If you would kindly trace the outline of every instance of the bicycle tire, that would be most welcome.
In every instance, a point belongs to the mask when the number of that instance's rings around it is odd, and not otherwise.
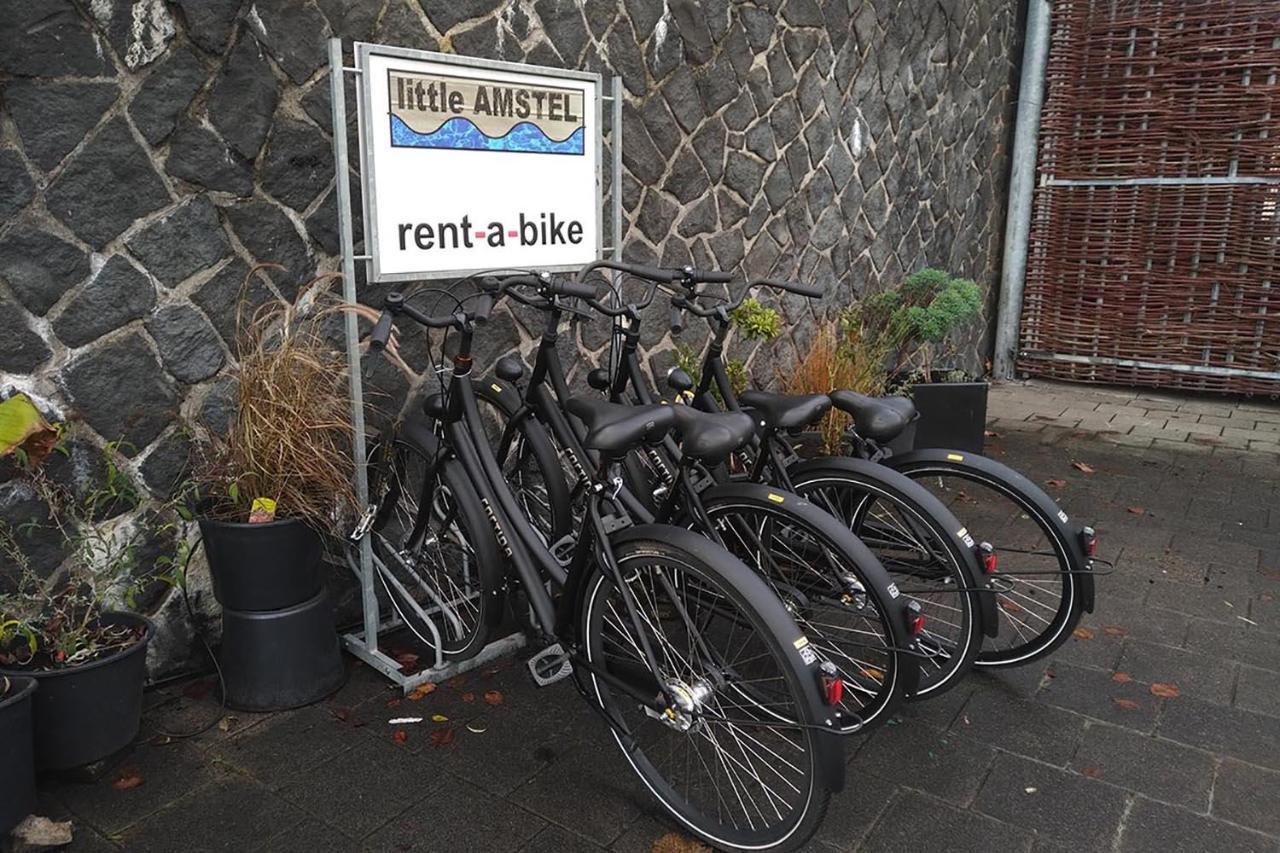
[[[823,728],[829,714],[819,695],[815,657],[805,654],[804,636],[764,581],[725,550],[686,530],[660,525],[639,525],[614,534],[610,542],[622,578],[635,596],[658,654],[673,671],[659,674],[666,682],[678,681],[689,695],[703,691],[684,713],[668,718],[649,712],[593,671],[583,676],[589,695],[612,721],[611,732],[625,759],[662,806],[688,832],[721,850],[792,851],[808,841],[824,818],[832,792],[844,787],[844,749],[838,735]],[[651,672],[646,663],[637,664],[639,643],[621,619],[617,581],[597,568],[584,582],[576,616],[584,653],[594,667],[614,674]],[[677,583],[689,592],[700,625],[691,627],[676,606],[659,607],[658,597],[644,590],[643,583],[659,584],[664,576],[674,591]],[[676,649],[667,625],[690,636],[685,654]],[[771,823],[752,795],[759,790],[778,818]],[[738,652],[735,659],[709,651],[722,642]],[[721,776],[736,786],[732,795],[720,792]],[[771,788],[786,783],[792,803]],[[686,764],[674,756],[675,745],[684,745]],[[744,661],[743,654],[760,650],[757,658]],[[709,783],[715,796],[702,795]],[[718,744],[721,731],[728,746]],[[716,770],[705,763],[708,753]]]
[[[978,660],[984,640],[996,623],[992,597],[982,590],[986,582],[973,549],[973,543],[959,521],[928,491],[901,474],[869,462],[845,457],[824,457],[795,463],[788,470],[795,492],[833,513],[880,558],[891,578],[919,602],[926,617],[926,630],[936,654],[922,662],[920,684],[912,698],[918,699],[938,695],[956,685]],[[879,533],[874,520],[877,511],[892,513],[888,528],[895,533],[901,528],[916,541]],[[939,569],[946,573],[929,588],[922,586]],[[822,490],[842,490],[839,502]],[[926,563],[912,562],[912,554]],[[846,495],[850,501],[846,510],[843,500]]]
[[[1022,642],[1008,647],[984,649],[975,662],[979,667],[1000,668],[1029,664],[1050,654],[1067,640],[1085,612],[1093,609],[1094,590],[1089,561],[1080,548],[1079,529],[1072,526],[1066,513],[1041,489],[1020,473],[990,458],[964,452],[931,449],[890,456],[882,463],[917,481],[934,476],[949,476],[984,486],[1009,500],[1019,513],[1026,515],[1047,539],[1058,567],[1062,589],[1052,618],[1048,620],[1029,638],[1014,630]],[[1006,591],[997,591],[1002,635],[1010,628],[1025,628],[1031,617],[1023,617],[1014,625],[1012,608],[1020,607],[1023,614],[1030,612],[1027,606],[1014,600],[1011,584],[1034,583],[1027,574],[1018,582],[1018,570],[1009,566],[1018,552],[1008,548],[1002,549],[999,537],[990,539],[1000,557],[1001,566],[996,578]],[[990,534],[975,530],[976,534],[989,538]]]

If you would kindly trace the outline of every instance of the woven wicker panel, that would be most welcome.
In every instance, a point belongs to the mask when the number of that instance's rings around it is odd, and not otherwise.
[[[1280,394],[1280,381],[1256,374],[1280,371],[1280,3],[1215,0],[1208,2],[1059,1],[1053,7],[1054,25],[1026,285],[1019,366],[1027,373],[1070,380],[1233,392]],[[1114,180],[1261,179],[1264,183],[1114,185]],[[1109,363],[1048,360],[1053,355],[1102,359]],[[1057,184],[1063,180],[1105,184]]]

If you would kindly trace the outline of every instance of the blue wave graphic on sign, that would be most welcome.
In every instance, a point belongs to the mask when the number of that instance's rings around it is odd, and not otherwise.
[[[420,133],[412,129],[396,116],[391,115],[391,140],[393,146],[438,149],[503,151],[527,153],[584,154],[585,128],[579,128],[563,141],[552,141],[540,128],[529,122],[521,122],[501,137],[489,137],[482,132],[468,119],[457,117],[450,119],[432,133]]]

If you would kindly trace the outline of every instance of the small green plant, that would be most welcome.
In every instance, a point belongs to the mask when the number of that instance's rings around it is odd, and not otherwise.
[[[765,306],[753,297],[745,300],[730,312],[730,317],[735,326],[747,339],[770,341],[776,339],[781,332],[781,316],[776,309]]]
[[[687,344],[680,343],[676,348],[674,367],[681,369],[690,376],[696,387],[700,381],[701,375],[701,357]],[[724,363],[726,373],[735,394],[740,394],[748,388],[748,377],[745,363],[737,359],[726,359]],[[711,390],[714,397],[723,403],[719,388],[713,383]]]
[[[910,275],[898,287],[887,289],[863,299],[846,316],[849,327],[858,329],[857,334],[873,339],[872,349],[886,344],[892,360],[887,369],[896,375],[919,371],[926,381],[932,381],[933,366],[942,358],[954,355],[954,350],[947,347],[953,332],[979,315],[982,305],[981,289],[972,280],[957,278],[942,270],[926,268]]]

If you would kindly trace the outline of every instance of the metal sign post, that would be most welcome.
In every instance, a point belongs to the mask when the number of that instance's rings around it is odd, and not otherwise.
[[[606,252],[620,260],[622,239],[622,88],[620,77],[610,79],[609,94],[603,94],[599,75],[360,43],[354,45],[355,67],[343,65],[341,39],[329,40],[332,124],[344,300],[356,303],[355,262],[363,262],[367,281],[414,281],[444,278],[493,266],[572,270]],[[498,186],[475,185],[471,202],[480,216],[444,242],[446,230],[396,221],[389,231],[378,218],[397,212],[395,190],[377,198],[375,171],[405,154],[392,149],[416,149],[450,162],[449,181],[458,181],[458,160],[485,150],[509,153],[568,154],[543,171],[570,181],[589,165],[594,171],[594,193],[578,185],[577,206],[590,202],[595,226],[583,211],[570,219],[580,227],[571,229],[513,214],[511,183],[489,178]],[[379,635],[400,625],[398,618],[382,619],[376,589],[376,559],[368,532],[352,548],[348,561],[359,582],[363,608],[363,630],[342,637],[347,649],[408,692],[423,682],[443,680],[525,645],[522,633],[497,640],[469,660],[447,665],[437,649],[434,663],[414,675],[404,675],[399,663],[379,649]],[[360,344],[356,315],[345,314],[345,332],[352,414],[356,497],[363,508],[369,504]],[[345,82],[347,75],[355,76],[365,237],[368,252],[357,256],[354,246]],[[501,101],[465,127],[415,113],[424,80],[438,84],[431,97],[451,107],[497,96]],[[537,122],[518,121],[524,108],[500,87],[542,77],[565,80],[563,87],[544,86],[546,100],[531,114]],[[610,105],[611,231],[607,247],[603,237],[602,152],[605,140],[602,104]],[[378,106],[389,119],[388,127],[373,128],[372,75],[387,89],[378,92]],[[539,257],[551,257],[541,236],[554,239],[565,235],[555,256],[575,263],[537,263]],[[488,161],[471,170],[501,171],[505,161]],[[588,136],[588,115],[599,126]],[[530,238],[530,225],[544,230]],[[535,185],[523,198],[537,197]],[[571,205],[575,196],[557,195]]]

